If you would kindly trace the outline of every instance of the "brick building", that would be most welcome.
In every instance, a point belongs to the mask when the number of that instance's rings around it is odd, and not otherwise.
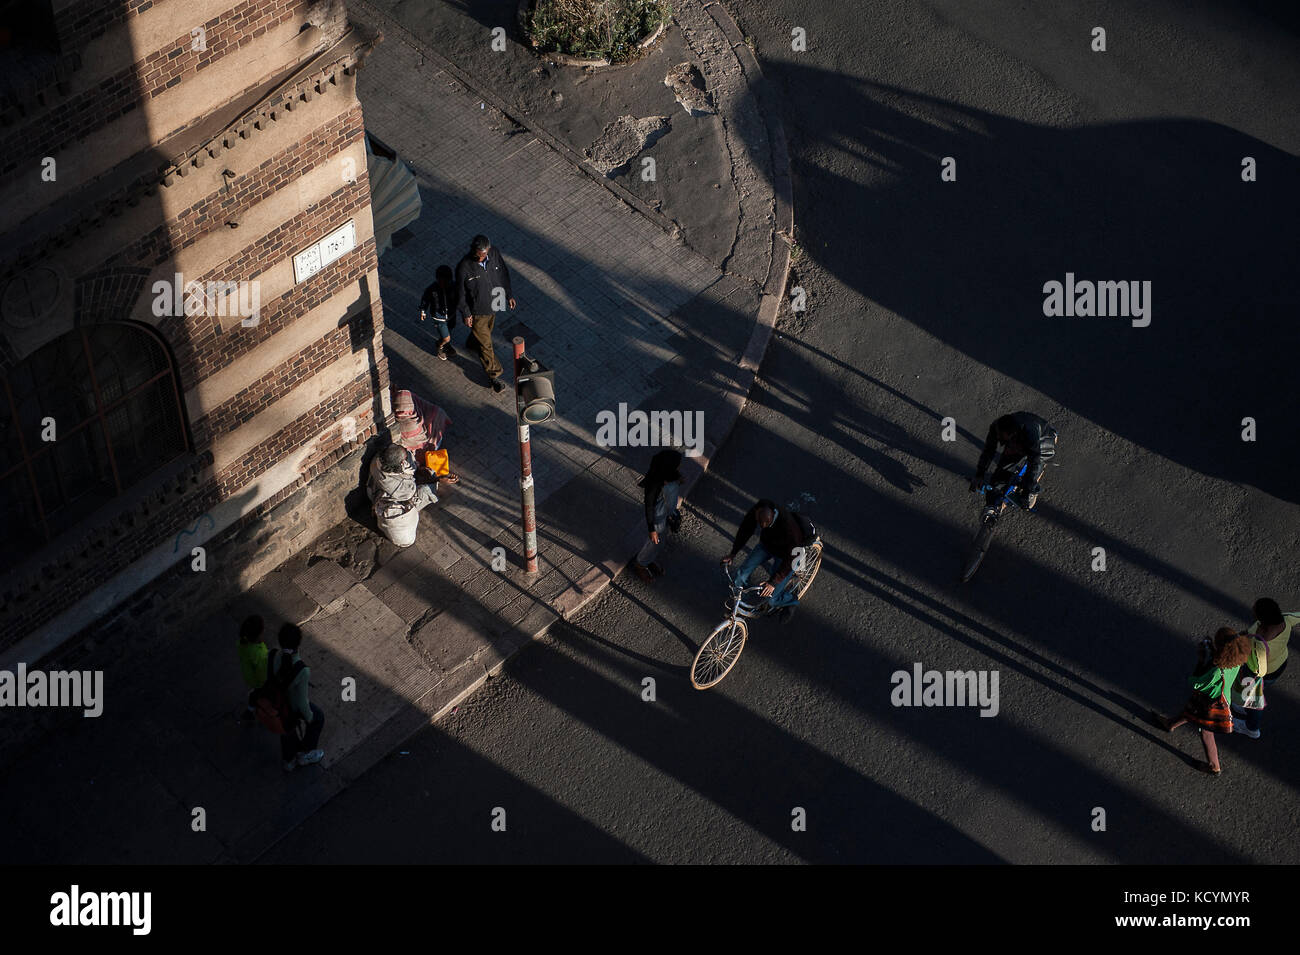
[[[249,524],[357,449],[390,415],[362,110],[355,93],[355,72],[377,39],[349,21],[341,0],[0,0],[0,321],[0,654],[52,647],[166,572],[193,568],[192,549]],[[254,579],[283,553],[270,546],[250,557],[239,573]]]

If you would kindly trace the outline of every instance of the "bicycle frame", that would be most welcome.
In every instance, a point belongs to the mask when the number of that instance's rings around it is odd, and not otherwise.
[[[728,603],[728,610],[733,621],[739,618],[749,618],[759,613],[759,603],[746,603],[743,598],[747,594],[756,594],[762,590],[762,585],[743,587],[738,586],[733,575],[728,567],[724,567],[723,572],[728,581],[731,593],[731,597]]]
[[[1018,485],[1019,479],[1023,477],[1028,468],[1027,460],[1016,474],[1016,480],[1007,484],[998,503],[996,514],[1000,516],[1007,504],[1016,509],[1023,509],[1011,494]],[[985,483],[975,492],[981,496],[997,489],[998,485]]]

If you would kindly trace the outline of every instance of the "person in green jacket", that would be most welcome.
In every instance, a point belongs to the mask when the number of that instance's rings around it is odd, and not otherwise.
[[[1156,725],[1169,732],[1189,723],[1195,723],[1200,734],[1207,761],[1196,765],[1198,769],[1216,776],[1222,773],[1213,734],[1233,732],[1233,720],[1227,695],[1241,667],[1251,654],[1252,641],[1249,635],[1224,626],[1212,637],[1201,641],[1197,665],[1189,679],[1193,691],[1180,713],[1167,717],[1153,711],[1151,715]]]
[[[243,723],[249,723],[255,719],[255,694],[266,682],[267,671],[268,649],[263,637],[264,625],[262,617],[258,615],[249,615],[241,625],[237,645],[242,678],[249,688],[246,707],[239,721]]]

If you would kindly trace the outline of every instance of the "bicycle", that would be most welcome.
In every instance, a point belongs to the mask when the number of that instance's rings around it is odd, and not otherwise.
[[[731,593],[725,608],[730,617],[717,625],[698,649],[691,670],[691,682],[696,689],[703,690],[717,685],[734,667],[740,656],[748,636],[747,619],[756,616],[767,616],[777,611],[768,599],[761,599],[751,602],[745,598],[760,592],[762,584],[740,587],[727,566],[722,569],[728,581]],[[796,576],[793,592],[796,599],[801,599],[808,591],[819,570],[822,556],[822,542],[816,535],[803,556],[803,568],[793,572]]]
[[[981,521],[981,525],[972,542],[961,579],[962,583],[969,582],[980,566],[988,550],[999,520],[1008,506],[1033,514],[1016,499],[1013,493],[1019,480],[1026,472],[1029,465],[1026,461],[1017,473],[1014,480],[995,484],[985,483],[975,493],[979,495],[985,495],[992,491],[1001,490],[1001,497],[991,514],[986,514]]]

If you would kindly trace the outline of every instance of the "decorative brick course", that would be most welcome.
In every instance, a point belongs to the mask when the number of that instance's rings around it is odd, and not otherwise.
[[[305,15],[310,0],[245,0],[217,18],[195,26],[205,29],[205,49],[197,50],[189,32],[106,78],[95,87],[70,98],[49,113],[16,128],[0,139],[0,155],[7,157],[0,174],[6,174],[16,169],[27,155],[49,155],[107,125],[140,101],[146,101],[179,84],[187,75],[196,76],[201,69],[250,41],[252,32],[263,27],[269,29]],[[99,6],[118,6],[99,0]],[[72,28],[73,43],[79,28]]]

